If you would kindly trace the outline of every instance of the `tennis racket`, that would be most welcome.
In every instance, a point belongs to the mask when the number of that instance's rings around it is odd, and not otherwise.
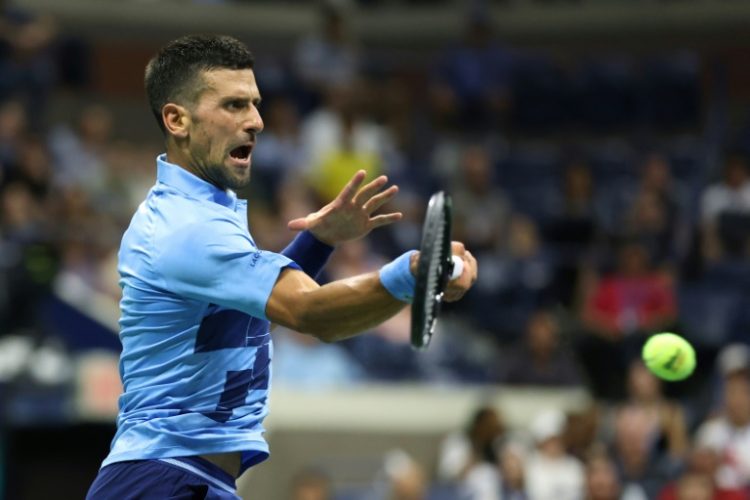
[[[423,224],[419,263],[417,268],[414,298],[412,305],[411,334],[411,343],[414,348],[423,349],[427,347],[434,332],[441,306],[444,290],[448,281],[460,275],[463,268],[463,262],[460,258],[452,256],[451,241],[452,202],[450,197],[441,191],[436,193],[430,198]]]

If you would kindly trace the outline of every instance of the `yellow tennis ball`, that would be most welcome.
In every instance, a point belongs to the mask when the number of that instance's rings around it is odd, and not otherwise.
[[[643,361],[650,371],[660,378],[669,381],[677,381],[685,379],[692,374],[696,365],[696,357],[694,348],[683,338],[673,333],[659,333],[650,337],[643,347],[642,354]]]

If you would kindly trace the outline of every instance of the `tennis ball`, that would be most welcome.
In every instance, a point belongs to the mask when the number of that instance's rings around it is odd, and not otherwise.
[[[660,378],[669,381],[681,381],[691,375],[696,365],[696,357],[694,348],[683,338],[673,333],[659,333],[650,337],[643,347],[642,354],[643,361],[650,371]]]

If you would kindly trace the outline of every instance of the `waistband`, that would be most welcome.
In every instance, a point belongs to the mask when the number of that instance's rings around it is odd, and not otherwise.
[[[215,486],[236,495],[236,489],[235,478],[218,466],[201,457],[195,456],[186,456],[184,457],[158,458],[158,460],[192,473],[204,479]]]

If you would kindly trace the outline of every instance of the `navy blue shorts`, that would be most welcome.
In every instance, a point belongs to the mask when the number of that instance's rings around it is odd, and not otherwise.
[[[171,458],[129,461],[114,463],[101,468],[87,495],[86,500],[167,500],[241,500],[236,493],[235,481],[232,476],[217,466],[200,457],[176,457]]]

